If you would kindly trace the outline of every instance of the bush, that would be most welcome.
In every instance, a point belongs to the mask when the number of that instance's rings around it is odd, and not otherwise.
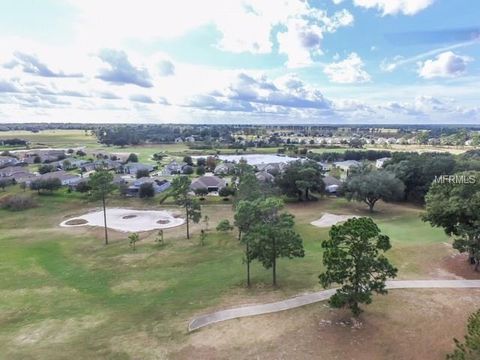
[[[56,170],[54,166],[52,165],[41,165],[40,167],[39,165],[38,171],[40,174],[44,174],[55,171]]]
[[[85,193],[90,191],[91,190],[91,186],[88,183],[88,181],[83,181],[79,183],[78,183],[76,187],[76,191],[81,193]]]
[[[225,219],[224,219],[220,221],[216,228],[217,231],[226,232],[233,230],[234,227],[230,224],[229,220]]]
[[[52,178],[54,179],[49,179],[45,180],[39,179],[30,182],[30,189],[32,190],[36,190],[39,194],[41,190],[46,190],[51,192],[59,189],[62,185],[60,179],[56,178]]]
[[[142,198],[150,198],[154,197],[155,193],[155,191],[152,183],[142,183],[139,189],[139,197]]]
[[[205,172],[205,167],[202,165],[201,165],[196,168],[196,173],[199,177],[200,176],[204,175],[206,171]]]
[[[230,187],[224,187],[219,190],[219,196],[224,197],[232,196],[235,195],[235,189],[234,189]]]
[[[193,167],[189,165],[185,165],[182,170],[182,173],[186,175],[190,175],[194,173],[194,171]]]
[[[136,178],[139,179],[143,177],[149,177],[150,175],[149,171],[146,169],[141,169],[136,172]]]
[[[78,150],[76,153],[76,155],[82,157],[88,155],[82,150]]]
[[[129,162],[137,163],[138,161],[138,157],[135,153],[131,153],[128,158],[127,160],[127,164]]]
[[[200,196],[206,196],[208,193],[208,189],[206,188],[198,188],[194,190],[195,195]]]
[[[31,196],[20,194],[9,196],[3,198],[0,202],[0,207],[8,210],[15,211],[20,211],[32,208],[36,206],[35,200]]]

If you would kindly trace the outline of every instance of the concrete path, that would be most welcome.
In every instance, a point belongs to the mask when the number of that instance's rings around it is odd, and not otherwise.
[[[271,303],[245,306],[226,310],[219,311],[194,318],[187,327],[190,332],[198,329],[215,323],[232,319],[272,313],[291,309],[326,300],[330,298],[335,293],[336,289],[329,289],[322,291],[300,295],[286,300]],[[434,288],[480,288],[480,280],[401,280],[397,281],[387,281],[386,285],[387,289],[408,289],[417,288],[421,289]]]

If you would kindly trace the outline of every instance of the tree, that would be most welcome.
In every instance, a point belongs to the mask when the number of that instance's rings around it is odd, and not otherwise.
[[[160,229],[158,233],[157,232],[157,237],[155,238],[155,242],[159,243],[160,245],[164,245],[164,233],[163,229]]]
[[[349,178],[345,185],[345,193],[348,200],[354,200],[365,203],[369,206],[369,211],[372,212],[376,203],[380,199],[387,202],[402,198],[404,191],[404,186],[401,180],[397,179],[394,174],[386,171],[373,171],[368,173],[362,173]]]
[[[131,153],[127,159],[127,163],[129,162],[136,163],[138,162],[138,158],[137,154],[133,153]]]
[[[90,184],[86,181],[82,181],[78,183],[75,189],[77,190],[75,191],[82,193],[86,193],[90,191],[91,189],[91,188]]]
[[[0,179],[0,189],[2,189],[4,191],[6,187],[10,184],[10,181],[4,179]]]
[[[235,194],[235,189],[226,186],[226,187],[221,188],[219,191],[219,196],[226,198],[228,198],[230,196]]]
[[[203,187],[199,188],[196,188],[194,191],[195,195],[200,196],[198,197],[203,197],[207,195],[209,193],[207,188]]]
[[[89,179],[89,183],[91,190],[90,195],[93,200],[97,200],[101,199],[103,208],[104,218],[105,244],[108,245],[108,233],[107,229],[106,208],[106,199],[109,194],[114,190],[114,185],[112,184],[113,178],[113,174],[108,171],[104,169],[98,169],[91,175]]]
[[[191,156],[186,155],[185,157],[184,155],[183,162],[190,166],[193,166],[193,161]]]
[[[255,223],[244,236],[250,245],[249,260],[255,259],[261,262],[265,269],[272,269],[272,282],[273,286],[277,286],[277,258],[284,257],[291,259],[295,257],[304,257],[303,241],[299,234],[294,231],[294,216],[288,213],[279,213],[284,205],[282,200],[275,198],[268,198],[263,200],[258,200],[254,203],[254,207],[257,207],[257,214]]]
[[[148,169],[139,169],[138,171],[137,169],[136,175],[136,179],[139,179],[145,177],[150,177],[150,173]]]
[[[447,235],[454,237],[453,247],[462,253],[468,253],[470,262],[475,265],[475,270],[478,271],[480,264],[480,172],[473,171],[458,173],[452,181],[438,181],[434,182],[426,196],[426,212],[422,220],[427,221],[433,226],[442,227]]]
[[[150,198],[154,197],[155,193],[155,191],[152,183],[148,182],[141,184],[139,190],[139,197],[142,198]]]
[[[467,334],[464,339],[464,343],[461,343],[459,340],[455,339],[454,340],[456,347],[453,353],[447,355],[447,359],[452,360],[475,360],[480,358],[480,310],[479,310],[469,316],[467,327]]]
[[[214,171],[215,167],[216,167],[217,161],[214,157],[210,156],[206,159],[206,168],[210,171]]]
[[[44,174],[55,171],[56,170],[54,166],[49,164],[45,164],[38,167],[38,171],[40,174]]]
[[[205,167],[203,165],[199,165],[196,169],[196,173],[198,176],[202,176],[204,175],[206,171],[205,172]]]
[[[189,196],[191,181],[188,177],[184,176],[178,176],[173,179],[171,187],[171,194],[175,200],[178,205],[184,207],[185,211],[186,217],[187,239],[190,239],[189,225],[189,221],[191,220],[196,223],[200,222],[201,214],[201,207],[199,202],[195,199],[191,199]]]
[[[194,173],[194,171],[193,167],[189,165],[185,165],[182,169],[182,173],[186,175],[190,175]]]
[[[288,164],[284,172],[276,178],[276,182],[282,191],[284,193],[289,196],[297,196],[299,201],[306,200],[310,200],[310,191],[323,192],[325,187],[322,179],[323,175],[322,169],[318,163],[314,161],[295,161]]]
[[[242,234],[247,234],[254,225],[258,219],[257,214],[259,209],[253,201],[242,200],[236,205],[234,217],[234,225],[239,229],[238,235],[238,239],[245,244],[245,254],[244,261],[247,266],[247,286],[250,286],[250,264],[252,259],[250,257],[250,243],[251,237],[242,237]]]
[[[130,248],[131,246],[134,252],[136,249],[136,242],[140,241],[139,240],[139,236],[138,233],[133,233],[128,236]]]
[[[358,305],[362,303],[370,304],[372,300],[372,293],[386,294],[385,283],[388,278],[392,278],[396,276],[397,271],[383,254],[391,248],[389,237],[382,234],[371,218],[352,218],[342,225],[332,226],[329,235],[329,239],[322,242],[322,248],[324,249],[323,262],[327,270],[319,276],[321,285],[326,288],[333,284],[338,284],[342,286],[330,299],[330,305],[337,308],[348,306],[351,310],[354,316],[358,316],[362,311]]]
[[[210,219],[208,215],[205,215],[203,219],[204,224],[205,222],[205,228],[207,232],[209,228],[209,221]]]
[[[220,221],[216,228],[217,231],[221,232],[225,232],[225,233],[229,231],[233,230],[233,226],[231,225],[229,220],[228,219],[224,219]]]
[[[261,189],[260,184],[253,172],[248,171],[240,174],[238,188],[236,193],[235,202],[238,203],[241,201],[253,201],[260,198],[264,198],[264,194]]]
[[[200,245],[203,246],[205,245],[205,242],[207,238],[207,234],[205,230],[202,229],[200,235]]]

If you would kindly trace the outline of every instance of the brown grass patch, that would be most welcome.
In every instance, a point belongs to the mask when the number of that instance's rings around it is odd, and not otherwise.
[[[71,219],[73,220],[69,220],[64,224],[69,225],[84,225],[88,223],[88,221],[83,219]]]

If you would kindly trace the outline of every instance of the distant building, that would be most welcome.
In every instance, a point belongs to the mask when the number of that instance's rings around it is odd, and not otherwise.
[[[55,172],[50,172],[39,176],[38,178],[44,180],[54,179],[58,179],[60,180],[62,185],[65,186],[74,186],[76,185],[83,180],[81,177],[64,171],[57,171]]]
[[[257,172],[255,175],[258,181],[266,183],[270,183],[274,182],[275,178],[273,175],[265,171],[259,171],[261,172]]]
[[[9,166],[13,166],[18,164],[19,162],[19,160],[14,157],[8,156],[0,156],[0,169]]]
[[[123,173],[132,175],[136,175],[138,171],[146,171],[151,172],[155,169],[152,165],[137,163],[127,163],[121,167]]]
[[[340,186],[342,185],[342,182],[338,179],[334,177],[326,175],[323,179],[323,181],[325,185],[325,192],[331,194],[335,194]]]
[[[190,187],[193,190],[202,189],[200,188],[205,188],[210,192],[217,192],[221,189],[227,186],[227,184],[225,180],[216,176],[201,176],[193,181]]]
[[[388,157],[384,157],[386,158],[381,158],[376,160],[376,168],[381,169],[379,168],[383,168],[385,162],[389,161],[390,160],[392,159]]]
[[[168,189],[171,185],[170,181],[169,181],[165,179],[145,177],[135,180],[128,188],[128,195],[133,196],[137,196],[139,193],[141,186],[146,183],[151,183],[155,192],[156,193],[160,193]]]
[[[171,175],[177,174],[181,174],[183,171],[184,166],[188,165],[187,164],[182,162],[183,163],[178,163],[178,162],[174,160],[168,164],[164,167],[162,171],[162,175],[166,176]]]
[[[214,170],[214,174],[217,175],[225,175],[230,174],[234,171],[235,167],[236,166],[232,163],[228,163],[224,162],[216,166]]]

